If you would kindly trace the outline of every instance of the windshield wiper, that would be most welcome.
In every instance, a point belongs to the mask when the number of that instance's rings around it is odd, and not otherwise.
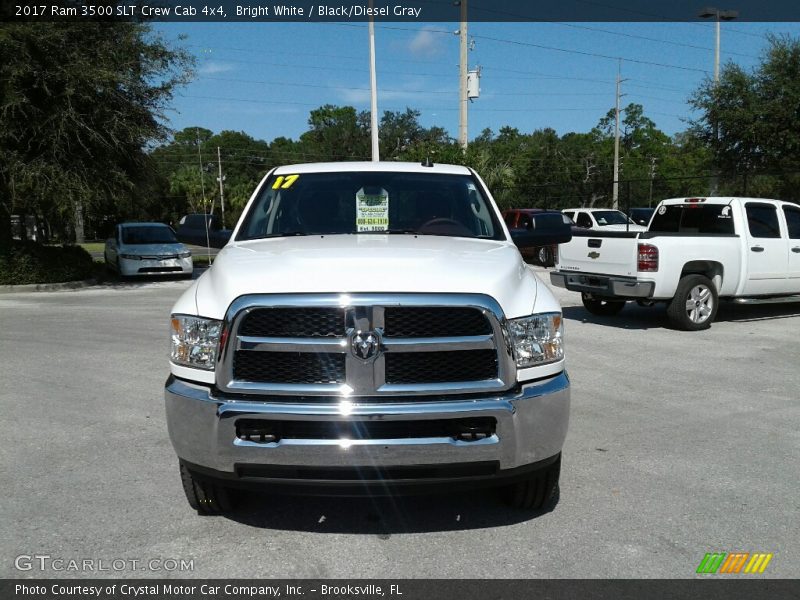
[[[361,234],[420,234],[417,230],[413,229],[393,228],[388,229],[376,231],[367,231],[355,232]]]

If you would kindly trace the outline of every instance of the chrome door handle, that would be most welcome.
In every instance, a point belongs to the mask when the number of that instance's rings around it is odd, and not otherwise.
[[[751,251],[756,252],[763,252],[764,250],[764,248],[759,246],[753,246],[752,248],[751,246]]]

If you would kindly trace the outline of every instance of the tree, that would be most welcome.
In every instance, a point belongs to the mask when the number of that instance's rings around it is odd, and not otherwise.
[[[749,71],[733,63],[726,64],[721,71],[718,84],[707,78],[690,100],[691,105],[702,113],[692,124],[692,133],[711,151],[715,165],[722,175],[730,178],[758,171],[767,172],[783,176],[773,179],[774,186],[771,191],[768,186],[760,192],[787,198],[800,198],[795,174],[800,167],[800,40],[787,37],[769,36],[768,46],[759,64]]]
[[[74,237],[82,242],[85,214],[103,214],[121,198],[134,197],[139,187],[146,184],[155,170],[145,147],[165,137],[164,112],[175,88],[188,80],[192,60],[184,51],[171,48],[144,24],[128,23],[6,23],[0,29],[0,88],[0,198],[7,210],[0,212],[0,220],[11,210],[37,212],[71,218]]]

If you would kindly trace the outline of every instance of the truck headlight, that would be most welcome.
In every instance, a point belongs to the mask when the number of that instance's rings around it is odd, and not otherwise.
[[[183,251],[185,252],[180,252],[178,255],[179,258],[188,258],[192,256],[192,255],[191,251]]]
[[[557,313],[543,313],[521,318],[509,320],[508,327],[517,367],[526,368],[556,362],[564,358],[563,314]]]
[[[219,345],[222,328],[222,321],[184,315],[172,315],[171,322],[171,349],[170,358],[172,362],[176,364],[208,370],[213,370]]]

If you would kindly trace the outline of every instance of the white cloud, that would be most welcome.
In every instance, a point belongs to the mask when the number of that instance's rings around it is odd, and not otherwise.
[[[441,34],[434,33],[431,29],[426,28],[419,31],[410,41],[408,45],[408,49],[414,56],[431,57],[441,54],[442,48],[442,38]]]
[[[198,70],[198,73],[202,75],[213,75],[232,71],[236,68],[233,64],[215,61],[208,61],[201,66]]]

